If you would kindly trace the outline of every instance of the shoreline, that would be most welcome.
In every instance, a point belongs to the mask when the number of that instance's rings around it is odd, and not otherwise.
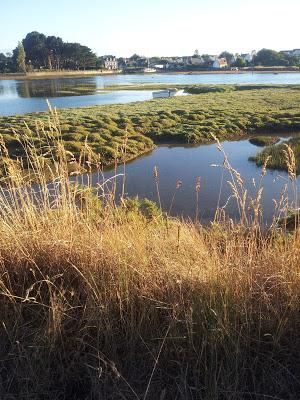
[[[0,80],[33,80],[44,79],[51,78],[49,79],[60,78],[67,78],[96,76],[117,75],[121,74],[120,70],[114,71],[93,70],[89,71],[66,71],[36,72],[24,74],[16,73],[0,74]]]
[[[125,104],[100,105],[72,108],[62,108],[59,112],[62,138],[67,150],[71,152],[77,160],[88,135],[90,148],[97,154],[101,155],[102,166],[110,167],[120,155],[120,139],[124,134],[124,123],[130,135],[130,149],[127,153],[128,158],[135,158],[159,145],[176,145],[179,141],[181,146],[186,144],[199,145],[213,143],[211,134],[217,136],[220,141],[229,140],[240,140],[249,135],[249,139],[254,136],[299,132],[300,126],[299,117],[299,105],[300,93],[299,89],[281,90],[266,88],[259,89],[255,88],[241,91],[234,90],[223,92],[209,92],[187,98],[178,96],[167,102],[163,99]],[[19,115],[0,117],[0,131],[4,135],[5,143],[11,148],[15,146],[11,128],[23,133],[24,123],[34,132],[36,120],[48,121],[49,114],[45,111]],[[46,139],[41,141],[47,145]],[[218,112],[211,112],[212,108]],[[261,112],[257,113],[258,106]],[[88,115],[88,124],[85,122]]]
[[[176,75],[177,74],[188,75],[209,74],[235,74],[233,75],[242,74],[247,74],[251,73],[256,74],[266,74],[270,73],[272,74],[291,73],[300,73],[300,68],[296,70],[294,69],[275,69],[277,68],[271,69],[262,68],[260,69],[245,69],[236,71],[232,70],[205,70],[183,71],[166,71],[168,72],[161,71],[158,73],[165,74],[172,74]]]
[[[112,70],[105,71],[101,70],[81,71],[67,71],[35,72],[24,74],[18,73],[14,73],[0,74],[0,80],[31,80],[46,79],[65,78],[97,76],[128,75],[135,75],[139,74],[146,75],[164,75],[168,74],[173,75],[204,75],[208,74],[210,75],[229,74],[227,75],[248,74],[250,73],[255,74],[269,74],[296,73],[300,73],[300,68],[297,70],[286,69],[288,70],[280,69],[263,69],[251,70],[241,70],[237,71],[227,70],[205,70],[183,71],[158,71],[154,73],[139,73],[123,74],[121,70],[111,71]]]

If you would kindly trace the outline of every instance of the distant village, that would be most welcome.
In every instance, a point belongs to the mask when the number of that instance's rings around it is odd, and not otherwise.
[[[224,69],[237,70],[241,68],[260,66],[300,66],[300,49],[286,50],[279,52],[272,50],[262,49],[259,53],[254,50],[249,53],[233,54],[225,51],[219,55],[210,55],[206,54],[200,55],[198,50],[195,50],[194,54],[190,56],[158,57],[151,57],[149,58],[135,54],[129,58],[118,58],[112,55],[106,55],[98,58],[99,67],[108,70],[121,70],[129,72],[141,71],[143,72],[166,71],[177,71],[206,69],[217,70]]]
[[[197,49],[191,55],[185,56],[161,57],[146,57],[136,54],[128,58],[107,55],[99,56],[88,47],[80,44],[67,42],[59,37],[46,35],[36,31],[27,34],[12,52],[6,53],[0,53],[0,74],[15,73],[27,74],[31,72],[44,71],[71,71],[94,70],[108,71],[118,73],[138,73],[194,71],[211,71],[225,70],[234,71],[242,69],[266,68],[281,69],[300,69],[300,49],[276,51],[271,49],[254,50],[248,53],[235,54],[225,51],[217,55],[201,54]]]

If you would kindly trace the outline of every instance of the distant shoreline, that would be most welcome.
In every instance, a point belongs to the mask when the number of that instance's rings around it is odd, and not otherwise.
[[[100,70],[88,70],[86,71],[53,71],[33,72],[25,74],[18,73],[14,73],[0,74],[0,80],[34,80],[39,79],[56,78],[79,77],[93,76],[112,75],[121,74],[120,70],[114,71],[106,70],[108,71]]]
[[[89,71],[49,71],[26,73],[28,74],[14,73],[0,74],[0,80],[34,80],[52,78],[59,78],[96,76],[119,75],[123,73],[119,70],[117,71],[91,70]],[[253,70],[251,69],[245,69],[236,71],[232,70],[205,70],[183,71],[169,71],[163,70],[151,74],[193,75],[212,74],[247,74],[245,73],[261,74],[274,73],[272,74],[287,73],[300,73],[300,69],[272,69],[262,68]],[[144,73],[144,75],[152,75],[148,73]],[[136,73],[132,73],[133,76]]]
[[[273,74],[288,73],[300,73],[300,69],[298,70],[293,70],[271,69],[273,70],[261,69],[262,70],[256,69],[258,70],[240,70],[236,71],[226,70],[215,70],[217,71],[212,70],[202,71],[204,70],[186,71],[177,71],[161,72],[164,74],[168,73],[169,74],[178,74],[189,75],[208,74],[239,74],[244,74],[248,73],[259,74],[265,74],[269,73]]]

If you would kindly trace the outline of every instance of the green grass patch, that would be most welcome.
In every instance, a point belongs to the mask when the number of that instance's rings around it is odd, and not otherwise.
[[[79,156],[80,152],[86,141],[95,152],[99,154],[103,165],[111,164],[117,156],[120,160],[122,156],[122,143],[127,140],[126,158],[130,159],[149,151],[158,143],[180,142],[185,143],[206,143],[213,140],[212,134],[216,136],[221,140],[238,138],[247,135],[300,131],[300,86],[291,85],[267,86],[242,85],[238,86],[224,85],[213,86],[205,85],[194,85],[189,88],[199,94],[127,104],[94,106],[74,109],[63,109],[59,111],[62,140],[74,154],[75,158]],[[0,131],[10,151],[18,155],[22,154],[22,148],[14,138],[13,129],[22,136],[28,133],[25,123],[35,132],[36,119],[43,120],[47,125],[48,117],[47,113],[33,113],[28,115],[0,117]],[[38,138],[41,148],[47,144],[47,140],[41,133]]]
[[[274,136],[257,136],[250,139],[249,140],[250,143],[257,146],[262,147],[273,145],[279,142],[280,140],[278,137]]]
[[[269,158],[267,165],[267,168],[271,169],[282,170],[287,170],[287,162],[285,152],[287,149],[286,145],[290,146],[294,153],[296,170],[298,175],[300,171],[300,137],[296,137],[288,140],[279,144],[267,147],[256,155],[248,159],[255,162],[259,166],[263,165],[268,156]]]

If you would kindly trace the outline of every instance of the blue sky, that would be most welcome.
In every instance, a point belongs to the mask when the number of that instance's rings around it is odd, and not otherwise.
[[[27,33],[35,30],[50,35],[60,36],[66,41],[79,42],[90,47],[99,55],[111,53],[120,56],[130,56],[135,52],[146,56],[163,55],[190,55],[196,48],[201,53],[217,54],[224,50],[235,52],[247,52],[264,47],[280,50],[300,47],[299,21],[300,11],[300,0],[150,0],[18,0],[0,1],[0,52],[12,50]]]

